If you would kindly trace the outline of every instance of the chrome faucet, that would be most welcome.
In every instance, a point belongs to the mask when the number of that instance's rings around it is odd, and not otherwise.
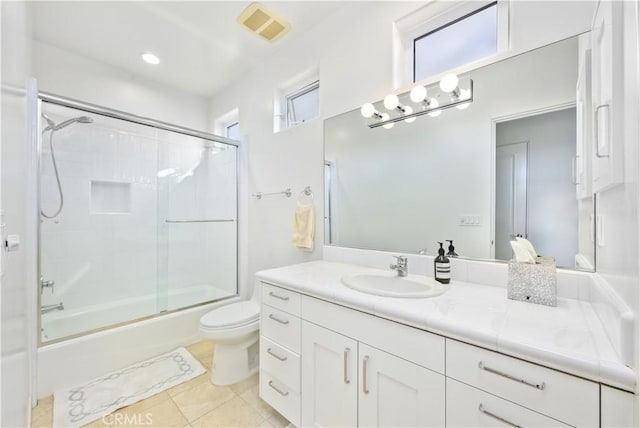
[[[45,314],[52,311],[57,310],[64,310],[64,307],[63,302],[61,302],[57,304],[47,305],[43,305],[41,308],[41,314]]]
[[[406,277],[408,274],[408,268],[407,263],[408,265],[407,257],[403,256],[392,256],[397,259],[397,263],[396,264],[392,264],[390,265],[390,269],[394,269],[397,271],[397,275],[400,277]]]

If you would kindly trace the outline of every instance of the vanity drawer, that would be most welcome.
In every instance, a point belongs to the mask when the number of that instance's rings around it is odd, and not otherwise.
[[[288,420],[292,424],[297,427],[300,427],[300,421],[301,407],[300,394],[296,392],[272,375],[266,371],[261,369],[260,372],[260,385],[259,389],[261,398]]]
[[[446,388],[447,393],[446,402],[446,420],[448,426],[457,427],[502,427],[506,426],[533,427],[569,427],[556,420],[497,397],[452,379],[447,379]]]
[[[261,367],[273,375],[279,380],[297,392],[300,392],[300,356],[286,348],[281,346],[265,337],[261,337],[260,342],[260,359]]]
[[[261,297],[263,303],[291,314],[300,317],[300,294],[286,289],[263,282],[261,282],[262,292]]]
[[[446,339],[446,376],[470,385],[561,421],[574,426],[599,426],[599,384],[592,382],[534,364],[450,339]]]
[[[266,337],[279,344],[288,348],[292,351],[299,354],[300,350],[300,318],[264,304],[263,303],[261,315],[261,334]]]

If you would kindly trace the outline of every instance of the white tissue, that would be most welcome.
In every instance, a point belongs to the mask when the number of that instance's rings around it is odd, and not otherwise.
[[[535,259],[527,249],[524,245],[517,241],[510,241],[510,243],[514,253],[514,259],[518,262],[535,264]]]
[[[534,259],[538,257],[538,255],[534,247],[530,241],[525,238],[520,237],[516,237],[517,242],[525,248],[531,255]]]

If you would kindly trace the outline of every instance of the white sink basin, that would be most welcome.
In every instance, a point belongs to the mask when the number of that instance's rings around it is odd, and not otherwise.
[[[394,271],[387,274],[362,274],[349,276],[345,276],[341,278],[343,284],[348,287],[362,292],[370,294],[390,297],[413,298],[425,298],[437,296],[442,294],[450,288],[448,284],[442,284],[429,277],[418,275],[409,275],[405,277],[399,277]]]

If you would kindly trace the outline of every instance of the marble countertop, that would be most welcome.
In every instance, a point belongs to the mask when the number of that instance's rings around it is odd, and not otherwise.
[[[305,263],[260,271],[255,275],[258,279],[295,291],[448,337],[496,351],[599,382],[631,391],[635,390],[635,372],[621,362],[609,340],[597,315],[589,302],[558,297],[558,307],[551,307],[511,300],[506,297],[507,289],[452,280],[448,291],[441,296],[422,299],[396,298],[376,296],[350,289],[341,283],[341,277],[347,275],[388,272],[355,265],[323,261]]]

